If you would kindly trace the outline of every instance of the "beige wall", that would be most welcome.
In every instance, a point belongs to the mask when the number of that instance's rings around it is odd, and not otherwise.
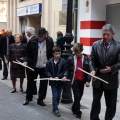
[[[108,4],[113,4],[120,3],[120,0],[107,0],[108,2]]]
[[[17,10],[17,6],[15,5],[17,5],[17,1],[15,0],[7,0],[7,28],[11,28],[13,32],[13,34],[19,31],[17,30],[18,26],[17,24],[18,24],[17,14],[16,16],[17,13],[16,8]]]
[[[53,38],[55,41],[57,36],[56,33],[58,31],[62,31],[63,33],[64,34],[65,34],[66,28],[66,26],[64,25],[59,25],[59,11],[63,10],[62,9],[62,0],[57,0],[57,2],[56,2],[53,0],[43,0],[43,4],[45,7],[43,8],[42,21],[42,26],[46,27],[46,28],[49,32],[49,33]]]
[[[7,0],[8,4],[6,5],[8,5],[7,24],[7,28],[11,28],[13,31],[13,33],[18,32],[20,32],[20,20],[18,16],[17,18],[17,8],[19,8],[31,5],[33,4],[42,3],[42,9],[41,22],[41,26],[46,28],[49,32],[50,36],[52,36],[55,41],[56,37],[56,32],[58,31],[62,31],[64,35],[66,31],[66,26],[64,25],[59,25],[60,14],[59,16],[59,14],[62,9],[62,0],[57,0],[57,2],[54,1],[56,0],[28,0],[21,2],[18,1],[20,0]],[[39,23],[40,21],[38,17],[27,16],[27,26],[33,26],[37,29],[40,25]],[[120,3],[120,0],[107,0],[109,5],[110,4]],[[35,19],[36,21],[34,23],[34,20]],[[35,18],[33,20],[32,18],[33,18]]]
[[[55,40],[57,36],[56,37],[56,32],[58,31],[62,31],[63,33],[64,34],[65,34],[66,28],[66,26],[64,25],[59,25],[59,13],[62,9],[62,0],[57,0],[57,2],[54,1],[56,0],[29,0],[21,2],[18,1],[20,0],[7,0],[8,4],[8,16],[7,20],[8,22],[7,26],[8,28],[12,28],[13,32],[13,34],[16,32],[20,32],[20,20],[18,16],[17,18],[17,8],[19,8],[35,4],[40,3],[42,3],[42,7],[41,22],[41,26],[46,28],[49,32],[50,36],[52,36],[54,40]],[[27,26],[32,26],[36,28],[37,30],[40,25],[40,21],[38,16],[27,16]],[[35,19],[35,23],[34,21]]]
[[[27,24],[30,26],[34,26],[34,27],[37,31],[40,26],[40,15],[35,15],[37,16],[28,16],[29,23]]]
[[[2,29],[6,29],[7,27],[7,22],[0,22],[0,31]],[[6,2],[8,0],[0,0],[0,2]]]

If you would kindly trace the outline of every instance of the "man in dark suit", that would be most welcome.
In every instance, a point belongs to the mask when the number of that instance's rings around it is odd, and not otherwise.
[[[31,27],[28,27],[26,31],[28,39],[27,40],[28,42],[33,40],[36,39],[35,32],[35,28]],[[28,90],[29,94],[32,90],[34,91],[33,94],[34,95],[38,94],[37,93],[36,81],[33,82],[34,90],[30,87]],[[28,84],[29,84],[29,80],[31,76],[31,70],[30,72],[27,68],[26,70],[27,76],[27,84]],[[28,86],[29,86],[29,85],[26,85]],[[27,90],[26,91],[27,93]],[[30,92],[29,93],[29,91],[30,91]]]
[[[7,58],[9,54],[9,45],[15,42],[14,39],[14,37],[12,35],[12,30],[11,29],[7,29],[6,34],[6,36],[3,36],[0,41],[0,53],[1,57],[0,55],[1,59],[2,57],[4,69],[3,70],[3,76],[2,80],[3,80],[7,79],[8,75],[8,71],[7,66],[5,62],[5,56]]]
[[[94,79],[94,74],[95,75],[103,79],[108,82],[108,84],[96,79],[95,78],[92,83],[93,87],[93,101],[90,116],[90,120],[100,120],[99,116],[101,108],[101,102],[100,102],[103,92],[104,92],[106,107],[105,120],[112,120],[115,115],[116,111],[117,93],[118,88],[119,84],[118,79],[118,72],[120,68],[120,43],[114,40],[113,38],[115,31],[114,27],[112,25],[108,24],[107,24],[103,26],[102,31],[103,39],[95,42],[92,47],[91,56],[90,61],[91,59],[91,76],[92,74]]]
[[[0,57],[0,70],[2,70],[2,59]],[[1,30],[0,32],[0,44],[1,42],[1,36],[2,38]],[[0,50],[1,50],[1,49],[0,48]],[[1,54],[1,51],[0,53]],[[0,55],[0,56],[1,56],[2,55]]]
[[[26,63],[23,64],[29,64],[27,65],[34,69],[34,72],[33,72],[29,70],[27,71],[29,71],[29,75],[27,79],[28,79],[27,88],[26,99],[23,103],[23,105],[25,105],[29,104],[29,103],[32,99],[34,94],[35,86],[34,79],[37,79],[38,74],[39,74],[41,78],[46,78],[45,69],[48,58],[49,60],[52,56],[52,49],[54,45],[54,43],[46,38],[46,29],[44,28],[40,28],[37,33],[37,38],[33,40],[29,40],[28,44],[27,45],[27,52]],[[40,81],[39,91],[38,96],[37,104],[41,105],[42,106],[46,106],[46,105],[43,101],[44,98],[45,100],[47,89],[47,87],[48,81],[46,80],[42,81]]]

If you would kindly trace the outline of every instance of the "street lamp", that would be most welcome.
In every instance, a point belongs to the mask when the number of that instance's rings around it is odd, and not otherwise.
[[[66,33],[64,37],[64,39],[66,43],[64,46],[66,48],[63,52],[62,56],[67,60],[67,59],[72,53],[71,47],[74,46],[70,43],[73,41],[72,28],[72,14],[73,0],[68,0],[67,3],[67,18],[66,23],[67,21],[66,26]],[[62,103],[72,103],[73,102],[72,98],[71,87],[71,83],[70,82],[66,82],[65,84],[64,82],[62,95],[61,102]]]

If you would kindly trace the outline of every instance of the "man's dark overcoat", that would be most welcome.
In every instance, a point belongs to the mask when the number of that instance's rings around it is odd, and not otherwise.
[[[103,40],[99,40],[97,41],[93,44],[91,55],[91,59],[90,57],[91,63],[91,70],[95,70],[96,72],[96,76],[97,76],[103,79],[109,83],[110,84],[103,83],[103,88],[106,89],[113,89],[118,88],[119,83],[118,82],[118,74],[120,67],[120,43],[114,40],[113,39],[110,45],[109,49],[106,55],[104,48]],[[93,80],[92,84],[94,88],[99,88],[102,82],[101,81],[96,79],[97,80]],[[107,66],[111,67],[111,72],[107,73],[100,73],[101,68],[102,69],[105,69],[106,67]]]

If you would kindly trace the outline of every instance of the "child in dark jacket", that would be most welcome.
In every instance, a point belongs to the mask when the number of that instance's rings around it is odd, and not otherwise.
[[[46,74],[48,78],[52,78],[61,79],[65,76],[64,75],[66,68],[66,63],[64,59],[62,58],[61,57],[61,48],[57,46],[56,46],[54,47],[53,48],[53,55],[54,57],[49,60],[46,65]],[[64,80],[62,81],[49,81],[50,86],[51,84],[52,94],[52,100],[53,112],[55,116],[59,117],[61,115],[58,109],[59,102],[62,89],[62,85]]]
[[[75,117],[80,119],[81,117],[82,112],[80,110],[80,102],[83,95],[84,89],[84,85],[85,83],[86,87],[89,87],[91,78],[89,75],[85,74],[77,68],[80,68],[88,72],[89,72],[89,59],[86,54],[82,54],[83,48],[83,47],[82,43],[75,43],[73,47],[73,52],[74,50],[75,55],[69,57],[67,62],[65,76],[63,79],[69,78],[70,79],[71,79],[72,86],[74,97],[74,101],[72,106],[72,110],[73,114],[74,114],[77,116]]]

